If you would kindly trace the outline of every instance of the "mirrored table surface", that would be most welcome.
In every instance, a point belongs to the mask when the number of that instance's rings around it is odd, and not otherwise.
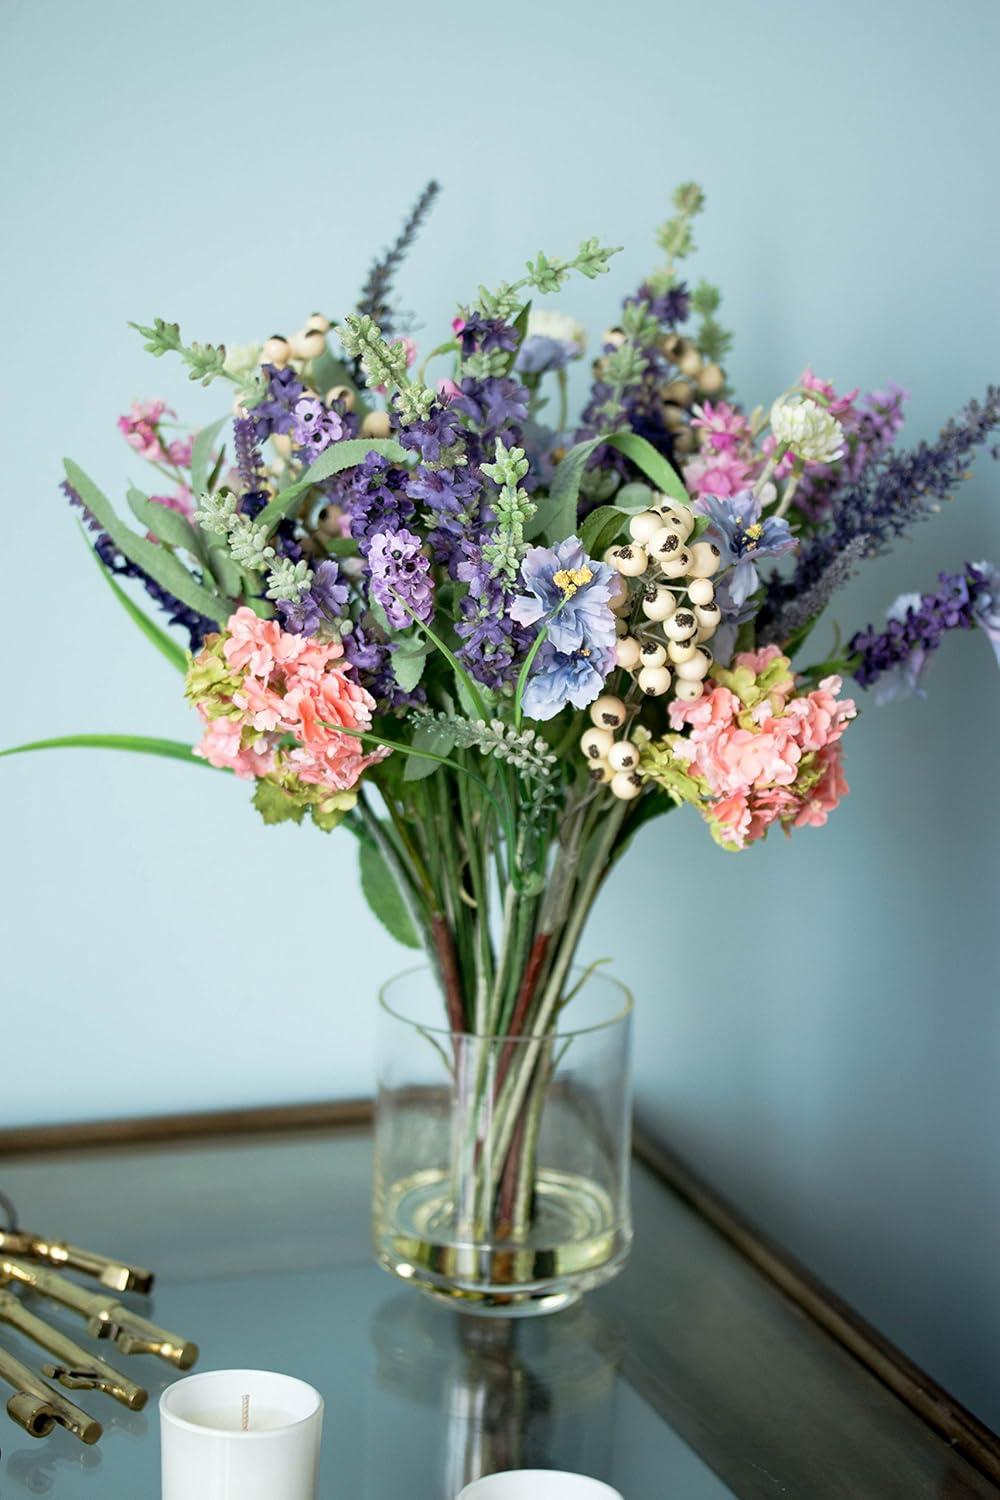
[[[471,1478],[509,1468],[560,1468],[606,1480],[628,1500],[724,1500],[727,1496],[816,1500],[922,1500],[926,1497],[996,1497],[1000,1491],[647,1168],[635,1164],[636,1246],[620,1279],[563,1313],[513,1322],[462,1315],[438,1306],[373,1266],[368,1240],[369,1136],[355,1127],[330,1132],[209,1140],[194,1144],[62,1152],[0,1161],[0,1187],[16,1201],[23,1223],[156,1269],[156,1289],[135,1307],[202,1346],[198,1369],[264,1367],[294,1374],[317,1386],[326,1401],[320,1500],[453,1500]],[[151,1390],[148,1409],[135,1414],[89,1392],[76,1398],[106,1426],[99,1446],[86,1449],[64,1432],[34,1441],[0,1415],[0,1500],[47,1494],[62,1500],[155,1500],[159,1493],[158,1395],[177,1373],[148,1355],[125,1359],[103,1345],[101,1350]],[[5,1329],[0,1342],[26,1362],[40,1363],[39,1353]],[[84,1344],[82,1325],[66,1313],[50,1319]]]

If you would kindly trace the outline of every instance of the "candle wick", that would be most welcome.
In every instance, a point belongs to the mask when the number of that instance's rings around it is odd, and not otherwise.
[[[250,1394],[244,1394],[242,1397],[241,1426],[243,1431],[249,1431],[249,1420],[250,1398]]]

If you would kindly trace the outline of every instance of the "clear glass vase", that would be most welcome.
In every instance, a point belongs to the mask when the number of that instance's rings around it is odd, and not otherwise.
[[[484,1314],[514,1316],[559,1310],[617,1273],[627,1257],[632,1235],[629,1203],[631,994],[615,980],[596,972],[572,975],[554,1029],[538,1035],[454,1035],[444,1023],[441,993],[431,969],[417,968],[390,980],[380,995],[373,1240],[382,1266],[441,1300]]]

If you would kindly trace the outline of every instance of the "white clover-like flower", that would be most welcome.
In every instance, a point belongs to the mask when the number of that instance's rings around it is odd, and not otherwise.
[[[552,339],[562,343],[576,345],[581,353],[586,345],[586,332],[582,325],[570,315],[556,310],[533,308],[529,314],[527,328],[527,336],[536,335]]]
[[[841,424],[828,410],[809,397],[795,396],[776,399],[771,409],[771,428],[777,443],[787,445],[798,458],[810,463],[832,463],[842,455],[844,450],[844,434]]]
[[[239,380],[257,369],[260,359],[262,347],[261,343],[253,343],[231,346],[227,346],[223,367],[226,373]]]

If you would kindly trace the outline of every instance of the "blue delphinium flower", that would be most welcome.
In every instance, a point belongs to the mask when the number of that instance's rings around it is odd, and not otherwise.
[[[541,334],[529,334],[523,342],[518,352],[514,367],[518,373],[539,375],[564,369],[575,354],[577,348],[563,340]]]
[[[607,564],[597,562],[587,556],[579,539],[573,535],[551,548],[529,547],[521,564],[521,577],[529,593],[514,597],[509,606],[509,613],[516,622],[528,626],[543,620],[547,623],[549,640],[559,652],[570,653],[586,648],[606,648],[615,644],[615,619],[609,603],[616,587],[616,574]]]
[[[538,652],[533,671],[526,685],[523,700],[523,711],[527,717],[537,720],[551,720],[568,702],[577,708],[585,708],[600,695],[606,678],[615,666],[615,651],[613,646],[606,648],[585,648],[568,652],[561,651],[550,640],[546,640]]]
[[[710,520],[705,536],[719,547],[723,560],[722,567],[730,569],[725,576],[727,600],[733,609],[740,609],[760,585],[756,564],[760,558],[780,556],[794,549],[797,544],[786,519],[771,516],[761,519],[762,504],[760,499],[747,490],[728,497],[700,496],[691,507]]]
[[[853,676],[865,688],[875,687],[875,701],[881,705],[901,696],[927,696],[922,686],[922,676],[948,630],[981,627],[987,636],[1000,664],[1000,575],[990,563],[966,564],[962,573],[940,573],[938,590],[922,594],[912,593],[900,595],[888,610],[886,627],[880,631],[870,626],[853,636],[848,649],[860,659]]]

